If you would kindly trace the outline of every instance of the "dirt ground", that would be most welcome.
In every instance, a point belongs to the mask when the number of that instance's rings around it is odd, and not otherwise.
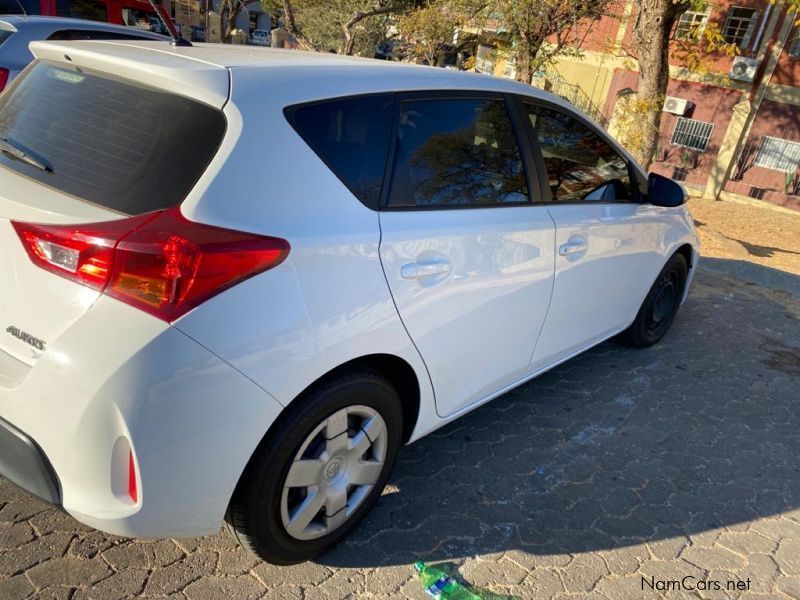
[[[777,210],[768,206],[751,205],[732,201],[716,201],[699,198],[691,198],[688,205],[700,235],[702,256],[743,260],[759,264],[800,276],[800,212]]]

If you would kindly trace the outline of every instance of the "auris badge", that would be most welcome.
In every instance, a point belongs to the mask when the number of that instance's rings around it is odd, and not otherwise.
[[[38,338],[37,338],[15,326],[7,326],[6,332],[23,342],[41,351],[45,351],[46,342]]]

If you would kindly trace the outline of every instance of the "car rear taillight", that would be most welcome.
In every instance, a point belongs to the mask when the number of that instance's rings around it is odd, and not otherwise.
[[[72,225],[44,225],[12,222],[33,263],[44,269],[98,290],[169,322],[173,321],[215,295],[248,278],[278,265],[287,257],[290,247],[286,240],[235,231],[188,221],[177,207],[162,211],[109,222]]]
[[[8,82],[9,78],[9,70],[4,68],[0,67],[0,92],[2,92],[6,86]]]

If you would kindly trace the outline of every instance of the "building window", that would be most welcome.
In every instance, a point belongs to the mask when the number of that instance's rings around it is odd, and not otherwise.
[[[705,151],[707,147],[714,128],[714,124],[686,118],[679,117],[671,139],[671,144],[701,151]]]
[[[800,165],[800,142],[795,142],[774,137],[764,136],[762,142],[755,159],[754,164],[761,167],[790,173],[795,171]]]
[[[800,29],[795,31],[795,37],[789,41],[788,46],[788,53],[790,57],[796,58],[800,58]]]
[[[673,32],[673,39],[689,40],[698,38],[702,34],[705,29],[709,14],[709,9],[707,7],[702,11],[688,11],[682,14]]]
[[[758,12],[756,9],[740,7],[731,7],[728,12],[722,31],[725,41],[730,44],[733,44],[741,48],[748,48],[752,35],[755,28]]]

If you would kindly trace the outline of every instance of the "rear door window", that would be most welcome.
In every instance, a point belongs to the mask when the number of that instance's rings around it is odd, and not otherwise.
[[[339,99],[292,107],[286,109],[286,115],[293,127],[320,158],[362,203],[373,209],[378,208],[389,146],[392,123],[393,98],[391,94],[383,94]]]
[[[0,29],[0,45],[2,45],[14,32],[2,29]]]
[[[140,214],[180,204],[202,174],[219,147],[225,132],[226,122],[221,111],[184,97],[92,72],[39,61],[0,98],[0,137],[13,147],[25,151],[42,164],[38,167],[14,158],[10,152],[0,152],[0,167],[13,170],[63,192],[125,214]]]
[[[389,198],[389,207],[415,207],[426,208],[449,207],[494,206],[528,202],[528,194],[525,172],[520,150],[509,114],[503,98],[454,98],[448,99],[410,100],[401,102],[393,172]]]

